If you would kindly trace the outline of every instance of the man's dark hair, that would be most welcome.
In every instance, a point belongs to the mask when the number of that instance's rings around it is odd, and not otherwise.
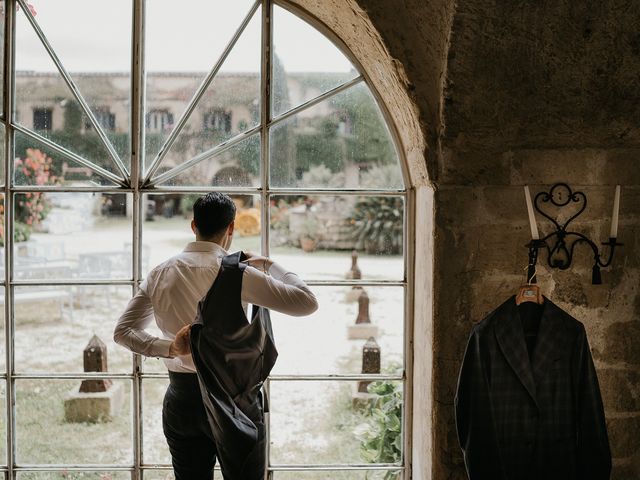
[[[211,192],[197,199],[193,206],[194,219],[195,225],[201,237],[206,238],[214,237],[223,232],[234,219],[236,211],[236,207],[233,201],[228,195],[217,192]]]

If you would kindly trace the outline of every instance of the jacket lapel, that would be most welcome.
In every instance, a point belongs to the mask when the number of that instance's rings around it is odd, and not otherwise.
[[[563,323],[561,317],[565,313],[549,300],[545,297],[545,302],[539,329],[533,354],[532,368],[535,381],[538,385],[541,380],[549,372],[554,361],[562,357],[564,341],[565,341]]]
[[[536,390],[534,378],[521,324],[514,296],[507,303],[506,308],[500,313],[500,317],[496,324],[495,331],[496,336],[499,346],[508,362],[537,406]]]

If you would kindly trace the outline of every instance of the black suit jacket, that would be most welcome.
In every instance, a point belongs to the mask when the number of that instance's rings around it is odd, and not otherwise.
[[[471,333],[459,377],[455,406],[457,433],[470,480],[534,480],[604,480],[610,477],[611,459],[601,396],[584,326],[546,298],[532,360],[529,357],[516,304],[513,296],[474,327]]]

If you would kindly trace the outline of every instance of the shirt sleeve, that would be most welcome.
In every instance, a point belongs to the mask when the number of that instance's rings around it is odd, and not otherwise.
[[[242,301],[261,306],[293,316],[302,316],[311,314],[317,310],[318,304],[315,296],[302,279],[292,272],[288,271],[281,266],[274,262],[269,269],[269,274],[264,273],[251,266],[247,266],[244,272],[242,290]]]
[[[154,336],[144,330],[154,321],[154,317],[152,303],[148,295],[145,290],[140,289],[136,294],[129,302],[124,312],[117,322],[114,332],[114,341],[134,352],[145,356],[171,358],[169,354],[169,348],[172,342],[166,339],[162,339]]]

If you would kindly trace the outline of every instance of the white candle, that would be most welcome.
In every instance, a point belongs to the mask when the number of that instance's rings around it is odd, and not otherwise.
[[[620,185],[617,185],[616,188],[615,193],[613,210],[612,214],[611,223],[610,238],[617,239],[618,225],[619,210],[620,200]]]
[[[528,214],[530,225],[532,237],[533,240],[539,240],[539,235],[536,222],[531,198],[528,186],[524,186],[525,196]]]

